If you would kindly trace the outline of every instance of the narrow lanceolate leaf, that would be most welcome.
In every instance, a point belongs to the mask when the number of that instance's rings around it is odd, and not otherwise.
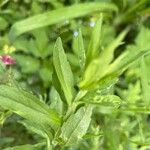
[[[86,58],[85,54],[85,50],[83,40],[81,29],[79,30],[79,34],[77,38],[78,42],[77,41],[78,45],[78,55],[79,63],[81,70],[84,70]]]
[[[93,31],[89,45],[87,53],[87,57],[86,64],[89,64],[92,59],[96,57],[98,57],[98,56],[100,52],[99,45],[100,47],[101,33],[103,18],[103,16],[101,15],[100,19],[97,21],[95,26],[93,30]]]
[[[85,103],[98,105],[111,106],[117,108],[119,107],[121,103],[121,99],[117,96],[113,95],[102,95],[94,90],[95,91],[88,92],[80,101]]]
[[[66,146],[71,145],[75,143],[79,140],[85,135],[90,123],[91,119],[92,110],[92,106],[88,106],[84,108],[83,107],[78,110],[75,114],[71,115],[68,119],[63,125],[61,129],[61,133],[60,138],[62,138],[63,141]]]
[[[140,63],[141,75],[141,80],[142,88],[143,98],[145,102],[147,105],[147,107],[150,103],[150,87],[149,82],[150,78],[148,76],[148,68],[145,62],[145,60],[143,56]]]
[[[117,79],[121,73],[125,70],[134,62],[144,55],[149,55],[150,50],[145,50],[141,51],[129,50],[131,51],[127,51],[120,55],[113,63],[109,65],[105,76],[98,81],[99,87],[105,87],[105,85],[106,85],[113,82],[115,84],[116,81],[117,83]]]
[[[60,38],[58,38],[54,47],[53,56],[53,62],[55,71],[59,81],[62,89],[64,93],[66,100],[68,104],[69,105],[70,105],[73,97],[73,84],[74,86],[73,76],[69,63],[68,63],[66,55],[62,46],[62,43]],[[60,92],[59,90],[58,92]]]
[[[83,81],[81,81],[80,86],[80,88],[86,88],[91,86],[95,84],[102,78],[103,78],[107,71],[106,67],[107,68],[108,68],[113,58],[114,52],[114,51],[120,44],[127,32],[127,30],[125,30],[103,51],[101,52],[100,56],[98,56],[95,60],[94,58],[98,55],[97,51],[94,52],[91,50],[89,57],[92,56],[92,52],[94,54],[92,59],[88,66],[87,67],[85,72]],[[99,50],[94,46],[95,43],[93,42],[96,41],[96,36],[92,42],[93,44],[93,48],[95,47],[95,50]],[[98,40],[97,42],[97,46],[99,44]]]
[[[49,108],[46,104],[42,103],[39,99],[32,95],[32,94],[18,88],[12,87],[5,85],[0,85],[0,106],[6,108],[4,109],[8,109],[17,114],[28,120],[33,122],[33,118],[35,123],[40,125],[44,127],[45,126],[49,126],[49,128],[56,129],[60,126],[61,122],[61,121],[57,113]]]
[[[150,51],[148,50],[139,51],[137,50],[138,51],[132,50],[128,51],[125,52],[121,55],[111,64],[107,70],[107,74],[116,73],[121,74],[122,72],[123,71],[129,67],[129,65],[132,65],[130,64],[137,60],[141,57],[146,54],[149,54]]]
[[[71,6],[58,9],[48,12],[34,16],[18,22],[13,25],[10,31],[9,36],[10,40],[13,41],[15,40],[17,36],[21,35],[21,34],[32,30],[35,29],[46,26],[58,23],[62,21],[64,21],[71,18],[75,18],[77,17],[84,16],[91,13],[96,12],[116,11],[117,11],[117,7],[113,4],[109,3],[82,3],[84,4],[79,4]]]
[[[111,42],[108,46],[109,47],[105,47],[107,48],[103,50],[100,56],[103,60],[104,67],[107,67],[112,60],[113,60],[114,56],[114,51],[121,43],[128,31],[129,30],[124,30],[124,31],[120,33],[116,39],[113,39],[115,40]]]

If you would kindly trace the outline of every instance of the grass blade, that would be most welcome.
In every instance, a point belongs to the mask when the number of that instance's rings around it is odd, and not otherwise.
[[[113,4],[109,3],[82,3],[84,4],[79,4],[71,6],[58,9],[52,11],[37,15],[31,17],[21,21],[17,22],[12,26],[10,31],[9,34],[10,41],[13,42],[17,37],[18,36],[26,32],[42,27],[55,24],[65,20],[82,16],[84,16],[97,11],[103,12],[104,11],[117,11],[117,7]]]

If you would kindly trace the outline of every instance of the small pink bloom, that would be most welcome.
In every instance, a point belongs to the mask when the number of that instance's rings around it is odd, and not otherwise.
[[[15,59],[8,55],[3,55],[5,56],[0,56],[0,60],[6,65],[12,65],[16,63]]]

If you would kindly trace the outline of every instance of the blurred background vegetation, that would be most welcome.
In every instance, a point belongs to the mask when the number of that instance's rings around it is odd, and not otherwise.
[[[125,49],[142,50],[150,50],[150,0],[0,0],[0,55],[8,54],[12,55],[16,60],[16,65],[12,67],[14,74],[14,78],[18,81],[21,86],[30,90],[38,96],[43,98],[48,103],[50,103],[50,99],[53,88],[52,85],[52,74],[53,70],[52,61],[52,52],[56,38],[60,36],[62,39],[64,48],[73,71],[74,75],[78,78],[78,72],[79,68],[78,59],[76,54],[75,41],[79,28],[82,30],[85,48],[86,50],[95,24],[101,13],[95,12],[81,17],[68,19],[56,23],[56,24],[36,29],[25,33],[20,36],[13,42],[10,39],[10,31],[12,26],[17,22],[25,19],[34,15],[41,14],[53,10],[81,3],[98,2],[112,3],[117,6],[118,12],[103,13],[104,19],[102,30],[102,35],[100,49],[104,49],[119,33],[129,26],[130,30],[121,46],[116,49],[114,55],[116,59]],[[74,147],[74,149],[99,149],[116,150],[119,148],[119,150],[147,149],[150,144],[150,118],[148,114],[150,111],[149,105],[150,95],[150,57],[144,56],[141,61],[133,64],[120,78],[116,86],[111,89],[113,93],[118,95],[129,103],[130,107],[122,112],[118,110],[114,114],[110,110],[105,108],[97,109],[94,113],[95,125],[92,129],[94,132],[101,131],[101,134],[95,135],[92,140],[88,139]],[[31,143],[35,143],[41,138],[26,129],[22,124],[18,123],[21,119],[16,115],[12,115],[3,125],[3,115],[0,119],[0,123],[2,126],[0,133],[0,149],[7,148],[5,147]],[[143,106],[146,108],[140,110],[137,106]],[[58,15],[63,17],[63,13]],[[9,112],[4,114],[9,116]]]

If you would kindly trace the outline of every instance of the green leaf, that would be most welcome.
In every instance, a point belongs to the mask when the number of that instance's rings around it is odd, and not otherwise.
[[[98,105],[111,106],[117,108],[120,106],[121,102],[121,101],[120,97],[119,97],[115,95],[101,95],[101,93],[98,93],[100,92],[93,90],[95,91],[91,91],[87,92],[87,93],[80,101],[85,103]]]
[[[99,68],[102,64],[100,66],[99,62],[100,64],[100,61],[97,59],[93,61],[92,60],[92,64],[91,62],[85,73],[85,76],[84,80],[79,83],[80,90],[81,89],[87,90],[91,89],[96,88],[104,89],[115,84],[118,80],[119,73],[118,75],[118,73],[114,73],[107,75],[106,75],[103,77],[102,78],[100,73],[99,75]],[[102,60],[101,62],[102,63]]]
[[[19,121],[19,123],[21,123],[23,125],[29,130],[41,136],[42,137],[47,138],[47,136],[46,132],[42,129],[40,125],[39,125],[34,122],[29,121],[24,119],[24,120]]]
[[[118,78],[119,74],[114,74],[116,73],[108,75],[107,75],[102,78],[96,83],[94,84],[96,85],[92,85],[96,87],[97,87],[102,90],[108,89],[118,82]]]
[[[49,96],[50,94],[50,108],[54,109],[55,110],[61,115],[63,114],[63,105],[62,100],[61,100],[59,95],[55,88],[53,87],[51,87],[51,90]]]
[[[85,135],[89,126],[91,120],[92,110],[93,107],[91,106],[86,106],[88,107],[83,107],[78,110],[77,111],[76,113],[71,115],[68,119],[63,125],[61,129],[61,133],[60,138],[62,138],[64,142],[65,146],[71,145],[77,142]]]
[[[147,65],[146,65],[144,57],[143,56],[140,63],[140,67],[141,73],[140,72],[141,76],[141,80],[142,88],[143,98],[145,102],[147,105],[148,107],[150,103],[150,87],[149,83],[150,79],[148,75],[148,70],[149,72]]]
[[[96,82],[101,78],[99,74],[99,70],[102,65],[102,59],[98,58],[93,60],[92,61],[88,66],[85,71],[83,79],[79,84],[79,85],[81,89],[85,89],[89,87],[90,85],[95,83]]]
[[[99,72],[99,67],[102,66],[102,62],[97,59],[92,61],[88,67],[85,73],[85,77],[83,81],[81,81],[79,85],[81,89],[87,89],[96,88],[97,86],[101,87],[101,86],[103,87],[108,84],[112,82],[116,82],[118,77],[119,77],[124,70],[128,68],[131,64],[132,63],[137,60],[142,56],[146,54],[149,54],[149,52],[148,50],[144,51],[135,51],[135,49],[128,51],[126,51],[122,54],[111,64],[106,68],[104,73],[104,70],[100,75]],[[101,63],[101,65],[100,66],[100,61]]]
[[[102,52],[100,55],[101,59],[103,60],[104,68],[107,68],[110,62],[113,60],[114,56],[114,50],[119,46],[126,35],[128,31],[127,29],[125,30],[119,34],[117,38],[112,41]]]
[[[3,108],[8,109],[17,114],[30,121],[40,125],[44,128],[45,127],[49,127],[49,131],[52,128],[54,130],[58,128],[60,126],[61,122],[61,121],[57,113],[51,109],[45,104],[33,95],[21,89],[5,85],[0,85],[0,106],[5,107]]]
[[[43,142],[44,143],[39,143],[34,145],[28,144],[19,146],[11,147],[4,149],[5,150],[40,150],[43,146],[45,143]]]
[[[64,103],[65,105],[66,103],[65,96],[61,87],[61,85],[57,76],[55,69],[53,71],[52,77],[52,81],[53,85],[58,93],[60,93],[57,95],[59,95],[61,99]]]
[[[83,41],[82,32],[80,28],[79,33],[77,37],[77,54],[79,62],[80,67],[82,71],[84,70],[86,58],[85,54],[85,50]]]
[[[125,35],[126,35],[127,31],[126,30],[120,34],[106,49],[101,52],[100,56],[99,56],[95,59],[93,59],[89,65],[88,65],[84,75],[84,78],[82,82],[81,80],[80,86],[81,88],[85,88],[86,86],[86,88],[92,85],[93,83],[93,85],[99,81],[100,79],[106,75],[107,69],[105,68],[109,68],[109,63],[112,61],[114,53],[115,48],[119,46]],[[92,55],[91,53],[90,55]]]
[[[71,6],[58,9],[48,12],[42,13],[44,14],[39,14],[26,19],[18,22],[13,25],[9,33],[9,37],[12,42],[16,39],[16,37],[24,33],[32,30],[35,29],[46,26],[58,23],[65,20],[82,16],[98,11],[102,11],[100,12],[107,11],[117,11],[117,7],[113,4],[109,3],[84,3],[82,4],[78,4]]]
[[[103,20],[103,16],[101,14],[101,16],[97,21],[92,33],[92,34],[88,48],[87,55],[87,59],[86,63],[88,64],[92,61],[90,60],[93,60],[96,56],[97,58],[100,52],[100,48],[99,50],[100,47],[101,37],[102,24]]]
[[[5,120],[12,115],[12,112],[11,111],[7,111],[3,110],[3,112],[0,107],[0,126],[4,124]]]
[[[68,104],[69,105],[70,105],[73,97],[73,89],[74,81],[73,76],[69,63],[68,63],[66,55],[62,46],[62,42],[60,38],[58,38],[54,47],[53,56],[53,62],[55,71],[59,81],[62,89],[64,93],[66,100]],[[60,92],[59,90],[58,92]]]
[[[134,49],[132,50],[129,51],[129,50],[126,51],[122,54],[111,64],[107,70],[107,74],[115,73],[118,74],[116,73],[120,74],[132,64],[130,63],[132,63],[137,60],[141,57],[146,54],[149,54],[149,50],[147,50],[139,51]]]

